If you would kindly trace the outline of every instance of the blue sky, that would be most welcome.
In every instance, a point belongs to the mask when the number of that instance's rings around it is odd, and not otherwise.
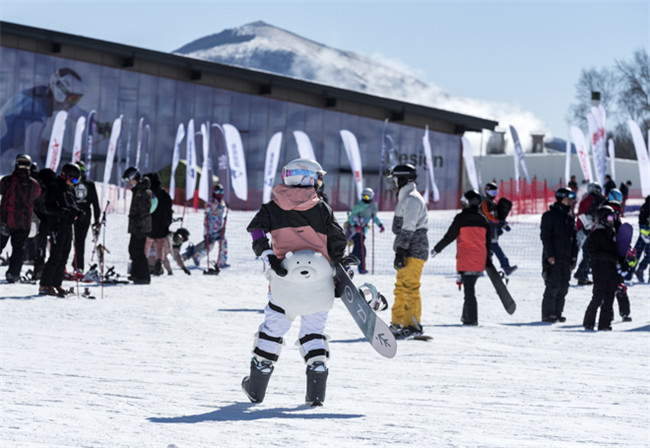
[[[616,60],[630,59],[635,49],[650,47],[650,1],[591,2],[587,1],[507,2],[464,2],[300,1],[287,2],[267,1],[206,1],[202,2],[158,1],[58,1],[1,0],[0,13],[1,20],[161,51],[172,51],[197,38],[260,20],[329,46],[362,54],[403,68],[423,81],[436,85],[451,95],[517,105],[544,121],[555,136],[564,137],[568,131],[566,120],[567,110],[575,95],[575,85],[582,69],[612,67]]]

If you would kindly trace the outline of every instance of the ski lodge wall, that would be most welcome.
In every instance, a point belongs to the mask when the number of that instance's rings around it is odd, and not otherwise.
[[[62,68],[74,69],[83,82],[83,97],[70,108],[63,145],[62,163],[71,159],[76,119],[96,110],[97,128],[92,130],[93,158],[91,179],[102,182],[111,123],[123,114],[118,151],[110,182],[117,185],[123,168],[135,164],[137,146],[143,150],[138,169],[142,171],[160,171],[164,185],[168,186],[176,128],[193,118],[198,129],[202,123],[233,124],[242,136],[248,176],[248,200],[243,202],[230,193],[229,202],[233,209],[254,210],[261,205],[266,146],[275,132],[283,132],[282,151],[278,169],[299,155],[293,131],[304,131],[310,138],[316,157],[326,171],[326,191],[335,210],[349,210],[356,201],[355,184],[340,133],[343,128],[351,131],[358,140],[363,167],[364,186],[382,190],[380,210],[392,210],[396,198],[379,175],[382,145],[391,153],[392,162],[413,162],[419,170],[420,188],[423,192],[426,177],[422,138],[427,125],[434,159],[434,173],[441,195],[440,203],[429,202],[430,209],[455,209],[463,187],[463,169],[460,138],[464,132],[478,132],[498,126],[495,121],[365,94],[258,71],[5,22],[0,22],[0,174],[11,172],[16,153],[28,153],[43,168],[56,104],[42,110],[23,111],[22,121],[15,119],[15,108],[36,89],[46,91],[54,72]],[[224,145],[214,141],[209,144],[209,154],[221,183],[228,184],[227,164],[222,153]],[[27,135],[33,122],[38,122],[42,130],[36,135]],[[184,186],[184,169],[176,172],[176,185]],[[197,138],[198,167],[202,161],[202,142]],[[184,141],[181,147],[181,159],[186,158]],[[10,134],[16,138],[11,141],[3,137]],[[82,160],[88,148],[82,146]]]

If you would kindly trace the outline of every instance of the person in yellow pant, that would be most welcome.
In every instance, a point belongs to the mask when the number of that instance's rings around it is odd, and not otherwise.
[[[427,233],[428,225],[427,210],[424,200],[418,191],[416,183],[417,173],[415,168],[409,164],[399,164],[394,167],[389,174],[394,190],[398,192],[398,201],[395,211],[392,230],[395,235],[395,240],[393,246],[395,253],[394,266],[397,271],[391,320],[391,330],[397,339],[404,339],[422,334],[423,330],[420,323],[422,307],[421,308],[420,281],[424,264],[428,258],[429,248]]]

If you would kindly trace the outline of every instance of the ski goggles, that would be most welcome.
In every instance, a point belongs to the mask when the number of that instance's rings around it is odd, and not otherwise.
[[[368,194],[364,194],[363,196],[362,194],[362,200],[369,202],[372,198],[372,196]]]
[[[486,194],[491,197],[493,198],[497,196],[498,194],[498,189],[494,189],[490,190],[486,190]]]
[[[71,183],[74,184],[78,184],[80,180],[80,178],[78,177],[74,177],[70,178]]]

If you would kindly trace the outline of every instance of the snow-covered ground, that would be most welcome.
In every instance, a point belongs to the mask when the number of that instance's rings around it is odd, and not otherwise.
[[[424,328],[434,341],[400,341],[395,359],[383,359],[370,348],[341,302],[336,302],[328,321],[331,355],[326,405],[315,409],[304,405],[305,368],[296,345],[297,325],[292,327],[263,404],[250,404],[240,389],[241,380],[248,372],[253,336],[262,320],[267,288],[260,261],[255,261],[244,230],[251,213],[231,212],[227,221],[231,267],[216,276],[205,276],[195,267],[189,277],[176,268],[173,276],[154,277],[150,286],[120,285],[103,287],[88,285],[98,299],[40,297],[34,285],[0,283],[0,342],[1,402],[0,447],[101,447],[361,447],[650,447],[650,285],[634,283],[629,287],[633,322],[621,323],[617,311],[612,333],[586,333],[580,325],[592,288],[571,286],[565,310],[566,324],[540,323],[541,282],[538,216],[517,217],[501,242],[518,269],[508,285],[519,307],[511,317],[504,310],[486,276],[477,283],[480,327],[460,326],[462,295],[455,283],[452,246],[426,264],[422,284]],[[356,276],[356,283],[374,282],[392,303],[391,235],[376,233],[376,275]],[[126,274],[126,217],[109,214],[108,263]],[[432,244],[441,238],[455,212],[430,213]],[[194,237],[200,233],[201,213],[186,216]],[[381,214],[389,230],[392,215]],[[390,310],[378,315],[389,322]]]

